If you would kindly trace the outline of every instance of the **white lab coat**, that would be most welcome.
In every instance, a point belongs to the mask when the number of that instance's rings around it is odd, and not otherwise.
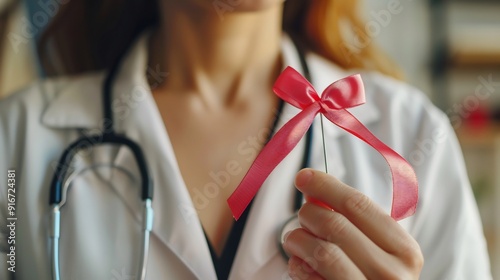
[[[351,110],[375,135],[410,161],[416,170],[420,185],[420,197],[416,215],[400,222],[418,242],[426,259],[421,279],[490,279],[489,263],[480,220],[457,141],[446,116],[434,107],[425,96],[408,85],[376,73],[363,73],[368,103]],[[6,172],[9,167],[17,170],[16,209],[16,280],[51,279],[48,241],[49,185],[63,149],[80,136],[101,131],[101,97],[104,74],[99,72],[75,77],[67,77],[42,81],[0,103],[0,243],[1,255],[0,278],[5,279],[12,274],[6,270],[7,237],[9,233],[6,227]],[[114,85],[113,106],[117,130],[137,142],[143,149],[155,184],[153,206],[155,213],[149,258],[147,279],[216,279],[206,240],[191,199],[182,179],[168,136],[144,75],[147,58],[146,38],[142,37],[125,58]],[[69,192],[68,203],[62,210],[61,245],[60,250],[62,279],[133,279],[137,274],[140,238],[141,212],[138,191],[120,187],[121,177],[111,172],[100,174],[89,174],[76,182]],[[293,179],[301,164],[304,148],[303,140],[268,178],[254,201],[229,279],[286,279],[287,263],[280,253],[277,236],[283,223],[292,215],[294,190]],[[379,154],[365,143],[328,122],[325,126],[330,173],[366,194],[388,211],[391,205],[392,189],[387,164]],[[330,83],[349,74],[318,55],[310,53],[307,57],[316,89],[320,92]],[[134,161],[126,149],[104,147],[94,154],[94,159],[134,168]],[[323,156],[319,126],[316,120],[312,152],[312,167],[323,171]],[[285,64],[301,70],[297,53],[291,41],[285,36],[282,49]],[[279,122],[280,127],[299,111],[286,104]]]

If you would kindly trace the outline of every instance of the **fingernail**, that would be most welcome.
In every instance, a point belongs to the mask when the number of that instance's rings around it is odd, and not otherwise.
[[[309,182],[313,175],[313,173],[311,170],[307,169],[306,169],[299,172],[296,177],[295,184],[298,187],[302,187],[306,185]]]
[[[291,232],[292,231],[287,231],[289,232],[286,232],[284,236],[284,240],[282,241],[286,242],[287,239]]]

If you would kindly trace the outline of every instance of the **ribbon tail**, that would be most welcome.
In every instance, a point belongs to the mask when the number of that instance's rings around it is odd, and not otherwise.
[[[393,195],[391,215],[395,220],[400,220],[414,214],[418,200],[418,182],[414,171],[410,164],[401,156],[381,141],[375,136],[355,117],[351,113],[344,109],[338,110],[334,110],[323,106],[325,117],[335,124],[364,141],[378,151],[385,159],[389,165],[393,181]]]
[[[269,175],[275,168],[293,149],[303,137],[312,123],[316,114],[320,111],[320,107],[318,103],[314,103],[295,116],[278,131],[261,151],[255,160],[239,185],[227,200],[234,218],[238,220],[250,202],[257,193],[261,186]]]

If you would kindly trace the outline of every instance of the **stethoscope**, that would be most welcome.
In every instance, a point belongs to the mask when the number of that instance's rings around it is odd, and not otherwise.
[[[51,243],[51,264],[52,276],[54,280],[60,280],[59,240],[61,224],[60,213],[61,209],[66,203],[67,193],[72,181],[78,176],[96,167],[112,167],[125,174],[131,176],[127,170],[120,167],[104,164],[100,164],[85,168],[68,176],[69,172],[72,168],[70,164],[80,151],[99,145],[106,144],[126,146],[132,152],[140,172],[141,180],[141,198],[143,202],[143,208],[141,254],[139,265],[140,279],[145,279],[147,266],[150,236],[153,224],[153,210],[152,206],[153,192],[153,185],[142,150],[138,144],[125,136],[115,132],[111,102],[112,86],[117,74],[120,63],[115,63],[111,69],[103,84],[103,114],[107,124],[106,130],[101,134],[80,137],[64,150],[58,164],[51,183],[49,203],[51,211],[50,216],[50,230],[49,234]],[[283,249],[284,236],[289,231],[299,227],[297,213],[303,202],[303,194],[294,188],[296,192],[294,202],[293,216],[284,223],[278,237],[278,244],[285,258],[289,258]],[[312,142],[312,125],[305,137],[306,145],[301,169],[309,166]],[[305,77],[311,82],[309,68],[304,53],[297,41],[294,40]]]

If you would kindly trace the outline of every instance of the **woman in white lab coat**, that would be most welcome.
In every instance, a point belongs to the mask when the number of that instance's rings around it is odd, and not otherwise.
[[[283,11],[283,0],[239,1],[152,1],[74,1],[62,4],[53,0],[52,8],[59,11],[47,32],[41,48],[47,71],[57,77],[38,82],[0,103],[0,218],[1,279],[51,279],[48,238],[49,186],[62,151],[78,137],[106,131],[101,99],[106,70],[121,56],[121,63],[112,85],[112,108],[116,131],[137,142],[143,150],[154,182],[154,220],[147,266],[147,279],[285,279],[289,276],[299,279],[490,279],[489,263],[480,221],[456,139],[446,116],[434,107],[422,93],[393,78],[392,70],[369,44],[355,50],[343,38],[340,28],[342,19],[359,36],[361,23],[355,15],[356,1],[324,0],[320,1],[288,0]],[[303,171],[294,180],[303,160],[305,145],[303,140],[269,177],[255,198],[246,218],[234,223],[226,201],[264,144],[280,103],[271,90],[273,82],[285,65],[304,71],[296,46],[282,31],[282,14],[285,29],[308,51],[305,60],[318,93],[331,83],[355,71],[361,71],[366,90],[367,104],[351,110],[374,134],[413,164],[419,180],[420,194],[416,215],[397,223],[388,216],[392,194],[391,181],[385,161],[369,146],[330,123],[324,123],[330,176],[319,172]],[[62,279],[137,279],[142,215],[137,187],[116,172],[97,169],[74,181],[61,215],[60,268]],[[85,166],[105,162],[134,171],[136,163],[125,147],[100,146],[77,158],[73,166]],[[300,228],[287,235],[284,249],[291,257],[289,261],[282,256],[277,238],[283,224],[293,215],[294,183],[306,195],[320,200],[338,211],[333,212],[306,202],[299,212]],[[15,247],[11,244],[6,181],[8,169],[16,170]],[[310,168],[324,170],[320,129],[313,131]],[[299,111],[286,103],[277,117],[276,130]],[[15,274],[10,262],[14,248]]]

